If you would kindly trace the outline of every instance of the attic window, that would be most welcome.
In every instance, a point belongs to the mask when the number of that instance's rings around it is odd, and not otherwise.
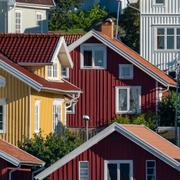
[[[164,0],[155,0],[156,4],[161,4],[159,5],[164,4]]]
[[[54,65],[49,65],[48,68],[48,79],[57,79],[58,78],[57,67],[57,63],[52,64]]]
[[[106,67],[107,60],[106,59],[106,47],[100,44],[85,44],[81,45],[81,68],[84,69],[105,69]]]

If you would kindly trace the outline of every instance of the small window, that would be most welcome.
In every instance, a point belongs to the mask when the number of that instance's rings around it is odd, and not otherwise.
[[[133,79],[133,65],[129,64],[120,64],[119,67],[119,79]]]
[[[146,180],[156,180],[156,164],[154,160],[147,160],[146,163]]]
[[[89,165],[88,161],[80,161],[79,164],[79,180],[88,180],[89,178]]]
[[[155,0],[156,4],[164,4],[164,0]]]
[[[167,28],[167,49],[174,49],[174,34],[175,36],[174,32],[174,28]]]
[[[39,11],[36,15],[37,24],[38,28],[38,32],[42,32],[43,30],[43,24],[42,13],[39,13]]]
[[[62,128],[62,101],[60,100],[55,100],[53,104],[53,131],[57,133],[61,132]]]
[[[70,107],[70,104],[68,103],[65,105],[68,107],[66,111],[68,114],[74,114],[75,112],[75,103],[72,103]]]
[[[106,68],[106,47],[100,44],[85,44],[81,45],[81,68],[90,69],[102,69]]]
[[[56,71],[58,71],[57,67],[57,63],[52,64],[54,65],[49,65],[48,68],[48,78],[51,79],[57,79],[58,77],[58,72]]]
[[[39,133],[40,125],[40,102],[41,101],[37,100],[35,102],[35,112],[34,116],[35,114],[34,121],[34,129],[35,133]]]
[[[21,11],[16,11],[15,14],[15,32],[17,33],[21,33],[22,31],[22,15]]]
[[[0,99],[0,133],[5,133],[5,129],[6,117],[6,104],[5,99]]]
[[[68,79],[69,77],[69,68],[61,66],[61,74],[62,78],[64,78]]]
[[[141,109],[141,98],[140,100],[141,92],[141,88],[137,86],[132,86],[128,87],[116,87],[116,113],[124,114],[125,113],[139,113]]]

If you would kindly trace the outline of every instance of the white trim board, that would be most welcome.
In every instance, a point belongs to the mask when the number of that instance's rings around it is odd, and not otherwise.
[[[94,37],[105,45],[110,48],[117,53],[126,59],[140,69],[154,79],[156,79],[158,82],[167,87],[170,86],[162,77],[157,74],[155,74],[152,70],[148,68],[144,65],[138,61],[134,57],[130,55],[126,52],[114,45],[113,43],[106,39],[100,34],[94,30],[92,30],[90,31],[79,39],[70,45],[68,47],[70,52],[92,37]],[[138,55],[140,56],[139,53]]]
[[[131,141],[138,145],[145,150],[158,158],[163,161],[170,166],[174,168],[179,171],[180,171],[180,162],[177,161],[171,157],[159,150],[155,147],[153,146],[141,139],[133,133],[131,132],[121,125],[117,123],[114,123],[108,127],[93,137],[65,156],[61,159],[59,160],[48,168],[43,171],[37,175],[36,174],[35,179],[39,180],[43,179],[48,176],[55,171],[60,168],[67,163],[79,155],[93,146],[109,135],[114,132],[117,132],[121,134]],[[167,141],[167,143],[171,143],[169,142]],[[172,146],[174,146],[173,143]]]

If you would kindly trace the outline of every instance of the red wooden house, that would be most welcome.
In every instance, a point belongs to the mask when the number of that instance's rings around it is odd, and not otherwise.
[[[90,118],[90,127],[94,128],[105,127],[112,122],[116,115],[125,114],[133,114],[139,112],[156,111],[158,102],[164,92],[168,91],[169,87],[174,87],[177,83],[164,73],[144,59],[138,54],[119,41],[113,38],[113,23],[107,22],[102,25],[101,32],[93,31],[95,30],[89,32],[83,36],[77,35],[78,36],[68,35],[65,36],[66,42],[70,44],[69,48],[74,65],[73,69],[69,70],[69,76],[67,76],[70,82],[78,86],[83,92],[77,104],[72,107],[68,115],[67,126],[73,128],[80,128],[84,126],[82,118],[83,115],[88,115]],[[75,41],[76,38],[80,38],[79,39]]]
[[[89,140],[45,170],[36,176],[35,179],[40,180],[50,175],[50,180],[120,180],[176,180],[180,179],[180,150],[179,148],[149,129],[142,125],[122,125],[114,123]]]
[[[45,164],[44,162],[28,153],[20,149],[15,146],[8,143],[2,140],[0,140],[0,180],[32,180],[32,176],[33,178],[36,171],[37,174],[42,169]]]

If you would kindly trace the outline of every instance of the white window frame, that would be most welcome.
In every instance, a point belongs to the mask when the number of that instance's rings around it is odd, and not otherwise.
[[[177,34],[177,29],[180,29],[180,26],[170,26],[166,27],[162,26],[157,26],[155,30],[155,35],[156,35],[155,39],[156,39],[155,43],[155,47],[156,51],[180,51],[180,49],[177,49],[177,36],[180,36],[178,35]],[[167,29],[174,29],[174,49],[167,49],[167,35],[168,37],[167,33]],[[158,49],[158,45],[157,41],[158,35],[158,29],[164,29],[165,31],[164,38],[165,44],[165,48],[163,49]]]
[[[118,102],[119,96],[119,89],[126,89],[128,90],[127,99],[127,105],[128,109],[130,109],[130,102],[129,104],[130,100],[130,89],[134,88],[138,88],[139,94],[139,107],[136,113],[138,113],[142,112],[141,111],[141,86],[116,86],[115,91],[116,91],[115,100],[115,104],[116,114],[133,114],[136,112],[129,111],[131,110],[124,111],[120,111],[119,108],[119,100]]]
[[[131,64],[119,64],[119,79],[120,79],[124,80],[122,79],[127,80],[132,80],[134,77],[134,66]],[[130,69],[130,76],[128,77],[123,76],[121,73],[123,68],[127,68],[128,66]]]
[[[40,129],[40,100],[35,100],[35,105],[34,118],[34,131],[35,133],[39,133]],[[38,117],[37,122],[37,127],[38,126],[36,130],[35,123],[36,125],[35,120],[36,122],[36,105],[38,109],[37,119]]]
[[[43,13],[39,12],[36,12],[36,19],[37,25],[40,29],[41,34],[43,31],[43,23],[38,24],[40,23],[39,22],[43,21]],[[38,20],[37,16],[40,15],[41,16],[41,20]]]
[[[61,77],[65,79],[69,79],[69,69],[70,68],[66,67],[61,66]],[[62,68],[66,68],[66,72],[67,72],[66,76],[62,74]]]
[[[5,133],[6,129],[6,102],[5,98],[1,98],[0,101],[0,105],[4,106],[3,107],[3,129],[0,129],[0,133],[2,134]]]
[[[88,163],[88,177],[84,177],[88,179],[89,179],[89,173],[90,175],[89,170],[89,161],[79,161],[79,180],[81,180],[81,176],[80,172],[81,168],[80,170],[81,166],[80,167],[81,163],[85,163],[84,162]]]
[[[80,47],[80,68],[83,69],[106,69],[107,67],[107,50],[106,46],[102,45],[104,44],[96,43],[84,43],[86,44],[82,44]],[[104,53],[104,59],[103,66],[95,66],[94,59],[94,50],[102,50]],[[84,66],[84,50],[92,50],[92,66]]]
[[[154,160],[146,160],[146,180],[148,180],[148,174],[147,169],[148,171],[147,163],[150,162],[154,162],[155,164],[155,168],[154,166],[155,170],[154,168],[155,173],[154,176],[155,176],[155,180],[156,180],[156,161]]]
[[[62,117],[63,117],[62,114],[63,113],[62,108],[63,100],[61,99],[56,99],[53,101],[52,112],[52,120],[53,122],[52,123],[53,127],[52,125],[53,130],[52,128],[53,132],[55,132],[55,128],[54,123],[55,119],[54,121],[54,108],[53,110],[54,106],[61,106],[60,111],[60,122],[63,123],[62,120],[63,120]]]
[[[2,76],[0,76],[0,87],[5,87],[6,83],[6,79]]]
[[[54,62],[52,65],[48,65],[47,68],[47,78],[50,80],[58,80],[58,72],[59,74],[58,69],[58,62]],[[54,76],[54,72],[55,68],[54,69],[55,64],[57,68],[56,71],[57,76]],[[50,72],[51,75],[49,77],[49,70]]]
[[[22,11],[18,10],[16,10],[15,13],[15,32],[18,33],[22,33]],[[21,30],[17,31],[16,26],[17,25],[16,20],[16,13],[19,13],[20,15],[20,25],[19,23],[20,27],[20,29]]]
[[[133,160],[105,160],[104,163],[104,180],[108,180],[107,175],[108,174],[108,170],[107,165],[112,163],[115,164],[127,164],[127,162],[130,166],[130,173],[129,171],[130,175],[129,173],[130,177],[130,180],[133,180]],[[120,177],[119,171],[118,174]]]
[[[69,108],[66,108],[66,113],[69,114],[75,114],[75,110],[76,104],[74,103],[72,103],[72,110],[71,111],[67,109]]]

